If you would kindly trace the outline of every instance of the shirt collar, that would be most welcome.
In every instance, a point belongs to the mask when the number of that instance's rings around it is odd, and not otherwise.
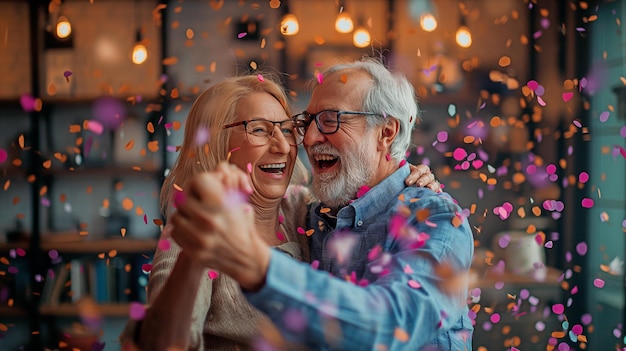
[[[387,209],[390,199],[390,194],[397,195],[406,187],[404,180],[410,173],[409,165],[405,164],[393,173],[360,197],[347,206],[341,209],[337,215],[337,228],[348,226],[360,226],[359,223],[363,223],[365,219],[370,219],[379,214]]]

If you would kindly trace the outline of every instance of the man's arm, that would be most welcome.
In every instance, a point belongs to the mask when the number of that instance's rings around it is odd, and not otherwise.
[[[306,264],[294,263],[279,253],[273,251],[264,287],[259,292],[246,294],[249,302],[269,316],[287,336],[314,348],[351,349],[418,349],[435,340],[442,329],[451,331],[459,321],[465,319],[468,325],[462,327],[468,333],[472,328],[466,313],[467,274],[473,250],[473,241],[470,229],[466,222],[462,224],[453,219],[457,216],[448,201],[434,196],[428,199],[422,199],[412,204],[413,214],[419,209],[430,208],[429,224],[416,220],[414,215],[407,217],[407,224],[418,233],[429,233],[430,238],[404,246],[397,246],[388,263],[383,266],[384,274],[367,273],[368,286],[361,287],[324,272],[315,270]],[[461,331],[455,336],[461,339],[472,336]],[[379,265],[382,260],[372,261],[369,268]]]

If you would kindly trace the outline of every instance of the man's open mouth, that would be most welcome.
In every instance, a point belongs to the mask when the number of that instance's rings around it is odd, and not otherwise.
[[[336,157],[331,155],[325,154],[320,154],[322,155],[317,155],[315,156],[315,160],[317,163],[319,169],[323,169],[332,167],[333,166],[337,163],[339,159]]]

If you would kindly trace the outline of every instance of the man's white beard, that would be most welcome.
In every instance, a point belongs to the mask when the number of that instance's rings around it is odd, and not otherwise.
[[[338,172],[319,174],[313,174],[312,187],[313,194],[322,202],[333,209],[337,209],[346,205],[355,198],[359,189],[370,181],[375,171],[367,160],[372,154],[368,152],[367,143],[361,143],[352,150],[344,150],[343,155],[335,148],[328,144],[317,145],[311,147],[311,151],[333,155],[341,155],[341,164]]]

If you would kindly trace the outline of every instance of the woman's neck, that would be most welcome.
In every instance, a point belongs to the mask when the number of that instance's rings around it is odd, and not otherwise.
[[[259,205],[261,204],[256,204],[251,200],[255,213],[255,223],[258,229],[258,232],[269,245],[275,246],[285,242],[278,237],[277,233],[280,229],[279,222],[279,215],[280,201],[274,203]],[[281,233],[284,239],[286,233]]]

